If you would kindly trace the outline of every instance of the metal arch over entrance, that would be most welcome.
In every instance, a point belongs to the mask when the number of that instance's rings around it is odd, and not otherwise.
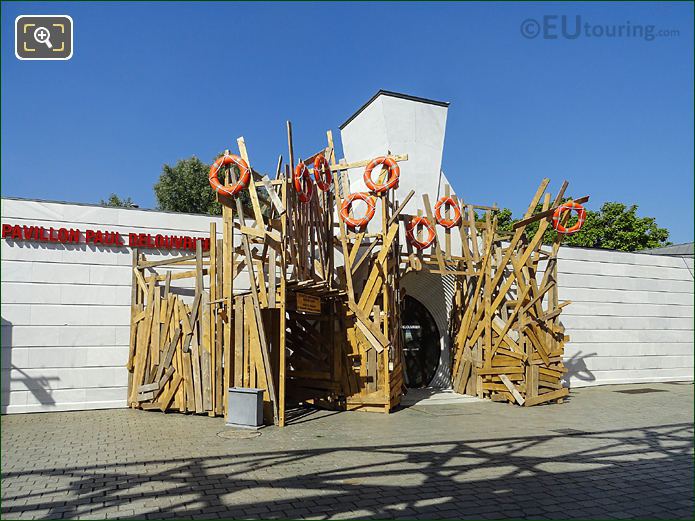
[[[406,386],[410,388],[417,388],[426,387],[433,379],[439,365],[441,347],[440,338],[440,332],[432,315],[422,303],[413,297],[406,295],[403,304],[402,321],[403,348],[405,364],[405,370],[404,374]]]

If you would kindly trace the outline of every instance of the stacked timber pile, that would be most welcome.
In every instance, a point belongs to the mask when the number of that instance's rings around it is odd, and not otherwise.
[[[399,162],[407,160],[407,155],[387,155],[350,164],[333,162],[331,167],[341,173],[342,190],[343,198],[336,194],[336,205],[340,212],[338,249],[344,261],[339,274],[347,295],[342,311],[343,352],[347,362],[342,382],[347,409],[388,413],[399,405],[404,383],[399,289],[400,283],[399,254],[399,217],[413,192],[401,203],[396,200],[395,193],[400,174]],[[349,171],[363,168],[363,180],[370,192],[351,192],[347,176]],[[365,206],[364,215],[352,208],[358,202]]]
[[[562,399],[568,392],[562,387],[564,330],[558,316],[569,302],[557,302],[557,256],[562,234],[548,250],[540,242],[549,225],[571,233],[582,225],[565,229],[571,208],[583,213],[579,200],[562,204],[566,183],[552,201],[544,179],[521,221],[508,236],[497,231],[496,207],[465,204],[452,195],[449,185],[432,207],[429,195],[423,193],[421,209],[409,215],[404,210],[415,194],[412,190],[401,202],[396,197],[400,168],[407,155],[386,155],[349,164],[336,158],[332,134],[327,132],[327,147],[295,161],[291,125],[287,122],[289,163],[279,158],[274,180],[253,170],[243,137],[237,140],[239,156],[227,151],[211,166],[209,181],[223,207],[221,238],[212,222],[208,253],[199,241],[195,255],[152,261],[134,251],[133,268],[128,404],[132,407],[226,416],[228,388],[262,388],[266,423],[284,426],[287,405],[312,404],[328,408],[389,412],[399,405],[404,389],[404,360],[401,324],[401,277],[412,270],[453,278],[456,289],[450,322],[452,343],[454,391],[528,406]],[[369,191],[352,194],[348,176],[357,169]],[[250,204],[242,205],[239,195],[247,190]],[[173,287],[173,281],[189,282],[187,288]],[[537,231],[530,233],[528,225],[538,223]],[[542,199],[542,211],[533,214]]]
[[[208,274],[211,280],[216,281],[215,263],[205,263],[201,245],[198,241],[196,254],[162,261],[147,261],[144,255],[134,251],[130,350],[127,366],[129,373],[129,388],[128,401],[130,406],[145,409],[174,410],[215,415],[223,414],[225,400],[221,343],[215,342],[212,333],[216,316],[211,310],[208,292],[203,291],[203,276]],[[194,295],[192,299],[185,299],[179,289],[172,287],[172,281],[194,279]],[[211,247],[205,258],[216,257],[215,224],[211,228]],[[184,271],[178,268],[192,264],[196,269]],[[154,269],[172,268],[159,275]]]
[[[578,205],[589,197],[561,203],[567,186],[566,181],[551,204],[551,194],[543,195],[548,184],[547,178],[538,189],[523,219],[515,224],[511,237],[498,234],[496,219],[488,217],[482,239],[482,249],[473,261],[473,274],[458,279],[451,324],[454,341],[453,386],[456,392],[527,406],[561,400],[569,393],[561,381],[566,370],[562,362],[565,342],[569,340],[559,319],[562,309],[571,302],[558,302],[557,271],[557,255],[563,234],[559,232],[549,251],[543,248],[541,242],[543,235],[552,222],[556,229],[565,232],[579,230],[583,221],[583,209]],[[578,209],[579,223],[568,230],[565,225],[570,216],[569,209]],[[540,223],[534,234],[526,234],[527,226],[535,221]],[[542,198],[542,212],[532,215]],[[469,226],[469,233],[475,234],[475,230]],[[473,246],[477,242],[473,234]]]

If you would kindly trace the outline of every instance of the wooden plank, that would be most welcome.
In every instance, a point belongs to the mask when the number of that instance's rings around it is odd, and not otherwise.
[[[547,210],[543,211],[530,217],[521,220],[514,223],[513,228],[515,230],[542,219],[545,218],[551,217],[560,205],[557,205]],[[574,202],[581,204],[589,201],[590,196],[586,196],[575,199]],[[572,198],[570,200],[566,202],[572,202]]]
[[[353,271],[349,260],[350,258],[347,240],[347,231],[346,226],[343,220],[339,217],[338,221],[340,234],[340,239],[344,263],[348,301],[354,303],[355,297],[353,285]],[[337,209],[342,207],[342,200],[340,196],[339,180],[340,176],[336,173],[333,177],[333,190]],[[327,137],[330,149],[334,149],[332,133],[329,129],[327,132]],[[330,159],[332,171],[337,166],[335,160],[335,155],[333,152]],[[291,127],[288,121],[288,132],[291,137]]]
[[[276,301],[277,293],[277,278],[276,274],[277,266],[277,252],[273,247],[269,247],[268,250],[269,261],[268,276],[268,292],[267,299],[269,308],[276,308],[277,305]]]
[[[215,382],[216,382],[217,404],[216,411],[218,415],[223,415],[225,408],[225,397],[227,393],[226,383],[224,380],[224,365],[228,362],[223,362],[225,327],[223,320],[223,316],[227,316],[224,310],[231,307],[223,296],[220,306],[215,313],[216,329],[215,342],[216,360],[215,367],[216,375]],[[217,239],[216,259],[217,295],[219,299],[223,290],[224,283],[222,262],[223,254],[223,239]]]
[[[267,191],[271,202],[275,208],[279,215],[285,214],[286,210],[285,206],[281,200],[277,193],[271,184],[268,176],[264,176],[261,180]],[[280,163],[282,159],[282,155],[280,161]]]
[[[537,397],[529,398],[525,401],[525,406],[532,406],[547,402],[552,400],[559,399],[565,397],[569,394],[569,388],[563,388],[558,390],[538,395]]]
[[[185,409],[191,412],[195,412],[195,394],[193,382],[192,365],[192,359],[191,352],[190,351],[182,353],[183,374],[185,391]]]
[[[212,398],[211,375],[211,355],[209,351],[203,348],[201,352],[201,371],[202,375],[203,407],[204,411],[212,411]]]
[[[407,195],[403,201],[398,207],[391,217],[389,219],[387,223],[386,229],[390,228],[391,225],[398,219],[408,203],[415,193],[412,189]]]
[[[256,228],[261,229],[264,227],[264,218],[261,210],[254,178],[254,176],[250,176],[249,182],[247,188],[251,200],[255,221]],[[250,168],[252,167],[247,151],[244,139],[243,137],[238,137],[237,142],[241,156]],[[240,225],[245,226],[242,219],[240,220]],[[232,173],[232,177],[235,183],[234,177],[235,177]]]
[[[191,260],[195,260],[196,255],[194,254],[175,257],[170,257],[166,259],[155,261],[143,261],[137,264],[140,269],[157,267],[164,266],[170,266],[182,263]]]
[[[286,320],[287,294],[286,284],[287,264],[287,256],[288,249],[285,242],[280,250],[280,285],[279,320],[279,333],[278,346],[279,354],[278,415],[278,427],[284,427],[285,423],[286,391],[286,331],[287,327]],[[284,242],[287,239],[287,211],[281,215],[281,231]],[[287,207],[287,180],[283,178],[283,183],[281,186],[281,196],[283,206]],[[280,177],[280,170],[276,176]],[[334,152],[331,147],[331,154]]]
[[[219,381],[216,377],[217,356],[216,343],[217,334],[216,327],[216,313],[214,308],[206,305],[209,310],[209,329],[210,369],[211,401],[211,416],[214,416],[217,410],[218,391],[217,393]],[[216,222],[210,222],[210,256],[209,279],[209,299],[212,303],[217,300],[217,277],[216,254],[217,243]]]
[[[154,310],[153,302],[154,292],[154,283],[152,282],[147,289],[147,298],[146,305],[147,315],[142,331],[138,328],[140,337],[137,342],[134,364],[134,375],[130,398],[130,403],[136,403],[137,388],[143,383],[147,369],[146,365],[151,337],[151,329],[153,320]]]
[[[244,324],[245,322],[243,300],[242,296],[234,299],[234,326],[235,330],[234,341],[234,386],[239,387],[243,387],[243,373],[244,347],[245,343],[244,338]]]
[[[159,400],[159,404],[161,412],[165,412],[171,403],[176,392],[182,380],[181,375],[177,373],[170,387],[167,392],[165,392]]]
[[[437,224],[434,217],[428,194],[423,194],[423,203],[426,214],[428,220],[435,230],[435,240],[434,242],[436,259],[438,264],[439,270],[444,273],[446,270],[442,253],[439,240],[439,236],[436,229]]]
[[[181,328],[176,328],[175,332],[164,357],[161,364],[159,365],[156,378],[157,382],[161,378],[165,370],[170,366],[175,352],[176,346],[181,336]]]
[[[133,366],[136,344],[137,322],[136,317],[142,312],[138,303],[139,285],[138,285],[135,273],[138,260],[138,251],[135,247],[132,252],[132,263],[133,271],[131,277],[131,318],[129,342],[129,352],[126,367],[129,372],[129,380],[128,393],[130,396],[132,384],[132,376]]]
[[[263,366],[266,374],[268,385],[268,390],[273,409],[274,423],[278,424],[278,407],[274,384],[270,364],[270,360],[263,321],[260,308],[258,289],[253,267],[253,260],[247,236],[242,234],[242,247],[246,257],[246,261],[249,272],[249,279],[254,312],[254,319],[258,332],[260,346],[263,359]],[[237,215],[240,225],[245,226],[245,218],[240,200],[237,198],[235,202],[237,210]],[[235,176],[232,170],[232,181],[236,182]],[[245,147],[242,151],[242,157],[245,152]],[[253,186],[253,181],[251,181],[249,186]],[[241,138],[240,147],[243,141]],[[253,191],[255,194],[255,186]]]
[[[140,269],[136,267],[133,267],[133,272],[135,276],[137,282],[140,287],[140,289],[143,293],[147,293],[147,285],[144,279]]]
[[[358,306],[363,311],[369,310],[373,307],[384,280],[383,274],[385,273],[385,262],[391,247],[398,232],[398,226],[395,222],[389,229],[386,235],[376,260],[365,285]]]
[[[194,397],[195,403],[195,412],[200,413],[204,412],[203,403],[201,373],[201,360],[199,331],[198,322],[194,326],[190,352],[191,354]]]
[[[233,231],[232,212],[231,208],[224,206],[223,211],[222,268],[223,292],[222,296],[224,300],[226,318],[223,323],[223,355],[224,361],[223,378],[224,382],[223,389],[223,409],[225,417],[227,419],[228,403],[228,390],[233,379],[232,375],[235,368],[232,363],[232,350],[234,346],[232,338],[232,319],[234,267],[233,264]]]
[[[524,405],[525,401],[523,397],[514,384],[510,380],[508,376],[502,373],[499,377],[507,388],[512,394],[519,405]]]
[[[331,165],[331,170],[334,172],[348,170],[350,169],[363,167],[367,165],[371,162],[371,159],[369,160],[358,161],[353,163],[343,163],[339,164]],[[389,156],[390,157],[397,162],[406,161],[408,160],[408,154],[403,154],[399,155]]]

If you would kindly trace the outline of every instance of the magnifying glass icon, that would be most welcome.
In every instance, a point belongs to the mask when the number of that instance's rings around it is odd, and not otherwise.
[[[44,27],[37,27],[34,32],[34,37],[37,42],[45,44],[50,50],[53,47],[50,41],[50,31]]]

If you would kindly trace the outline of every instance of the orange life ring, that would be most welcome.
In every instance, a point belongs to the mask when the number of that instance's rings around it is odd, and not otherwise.
[[[442,226],[446,228],[452,228],[460,224],[462,217],[460,209],[453,197],[449,196],[449,197],[444,196],[438,200],[434,208],[436,221]],[[442,217],[441,210],[443,206],[448,206],[454,209],[454,219],[446,219]]]
[[[406,236],[408,240],[416,249],[421,250],[431,246],[437,236],[434,228],[427,218],[423,216],[413,216],[406,228]],[[416,238],[415,233],[417,226],[423,224],[429,232],[428,238],[424,241],[420,241]]]
[[[396,161],[390,157],[384,156],[373,159],[367,166],[364,173],[364,181],[367,187],[373,192],[378,194],[386,191],[392,188],[397,188],[399,183],[400,169]],[[379,165],[382,165],[388,169],[389,177],[387,181],[383,184],[377,184],[372,180],[371,175],[374,168]]]
[[[340,215],[343,221],[352,229],[361,228],[367,225],[373,217],[375,213],[375,205],[372,197],[367,193],[354,193],[349,195],[342,203],[341,208]],[[367,205],[367,212],[364,218],[358,219],[351,218],[349,215],[352,205],[355,200],[364,201]]]
[[[570,201],[562,204],[556,208],[553,214],[552,219],[553,228],[559,233],[566,234],[573,234],[580,230],[586,219],[586,211],[582,205],[573,201]],[[561,222],[562,217],[565,212],[570,212],[573,210],[577,211],[578,220],[574,225],[569,228],[565,228]]]
[[[210,168],[209,177],[209,182],[211,186],[217,193],[221,193],[229,197],[234,197],[241,191],[247,187],[250,179],[250,170],[247,163],[241,157],[231,154],[220,157],[216,160]],[[222,166],[234,164],[239,168],[240,174],[239,178],[236,183],[230,186],[222,185],[218,177],[218,173]]]
[[[301,161],[295,166],[294,177],[294,187],[298,194],[299,200],[303,203],[310,201],[313,193],[313,185],[310,178],[309,171],[303,161]]]
[[[330,191],[332,180],[332,175],[329,163],[323,155],[318,155],[314,160],[314,168],[313,173],[317,185],[322,191],[326,192]]]

